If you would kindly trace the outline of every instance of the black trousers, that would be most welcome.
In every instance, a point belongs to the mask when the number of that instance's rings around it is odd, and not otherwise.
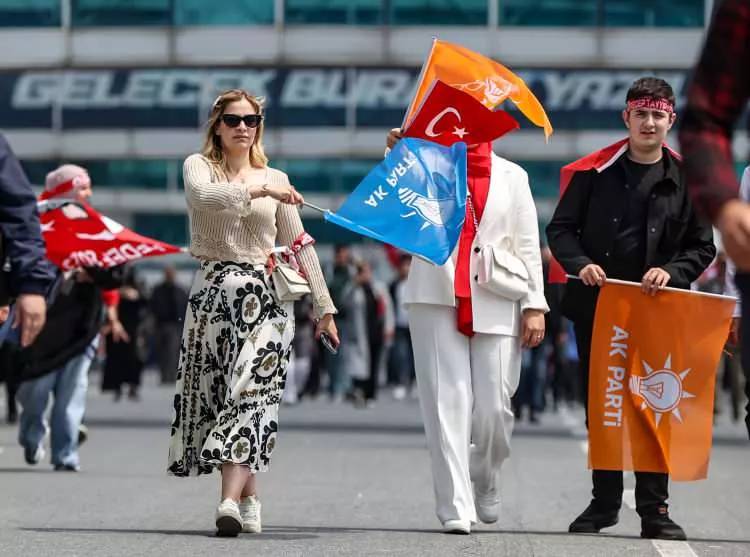
[[[747,402],[745,420],[749,438],[750,436],[750,274],[738,273],[735,277],[735,283],[740,293],[742,305],[741,328],[741,353],[742,365],[745,375],[745,393],[747,396]]]
[[[663,473],[643,472],[635,472],[636,484],[635,490],[636,510],[641,517],[659,513],[659,507],[667,507],[666,501],[668,497],[668,475]],[[593,488],[592,492],[594,503],[602,510],[619,509],[622,503],[623,485],[623,471],[593,470],[592,474]],[[588,429],[588,397],[589,369],[593,323],[593,311],[589,319],[580,319],[574,323],[575,332],[580,364],[580,375],[583,389],[584,403],[586,410],[586,424]]]

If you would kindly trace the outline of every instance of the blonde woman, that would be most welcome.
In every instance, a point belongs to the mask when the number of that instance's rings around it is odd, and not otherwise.
[[[240,532],[261,532],[260,503],[257,497],[255,474],[268,468],[278,429],[278,413],[294,331],[293,303],[278,301],[269,273],[268,259],[275,245],[302,246],[296,258],[309,281],[318,323],[315,336],[325,333],[337,346],[338,336],[332,314],[336,312],[325,283],[315,251],[307,241],[296,206],[303,200],[283,172],[268,167],[262,145],[263,117],[261,101],[243,90],[230,90],[221,94],[213,104],[202,153],[189,156],[184,163],[184,177],[191,232],[191,254],[200,260],[200,267],[193,281],[180,348],[168,469],[175,476],[193,476],[221,469],[221,501],[216,512],[217,535],[235,536]]]

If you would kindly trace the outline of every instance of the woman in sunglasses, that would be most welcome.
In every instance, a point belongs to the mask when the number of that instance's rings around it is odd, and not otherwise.
[[[278,413],[294,331],[292,303],[279,301],[266,267],[275,244],[294,246],[300,267],[309,281],[318,322],[316,336],[325,333],[336,346],[339,340],[333,317],[335,311],[310,237],[304,231],[296,206],[304,201],[283,172],[269,167],[262,147],[263,119],[261,101],[241,89],[223,92],[212,106],[202,153],[189,156],[184,163],[184,178],[191,232],[190,253],[201,261],[194,279],[185,320],[177,374],[168,473],[178,476],[200,475],[220,468],[222,479],[222,495],[215,517],[218,535],[235,536],[240,532],[261,532],[260,503],[256,494],[255,474],[268,468],[278,429]]]

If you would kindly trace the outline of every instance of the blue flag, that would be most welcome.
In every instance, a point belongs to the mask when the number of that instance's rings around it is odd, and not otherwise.
[[[352,231],[395,246],[441,266],[449,258],[458,240],[464,222],[467,190],[466,143],[457,143],[450,147],[415,138],[406,138],[399,141],[387,157],[364,178],[336,213],[326,212],[325,219]]]

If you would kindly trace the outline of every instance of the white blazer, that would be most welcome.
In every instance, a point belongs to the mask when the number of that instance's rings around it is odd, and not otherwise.
[[[493,154],[489,192],[487,201],[472,248],[470,258],[471,288],[474,330],[479,333],[519,336],[521,312],[528,308],[549,311],[544,292],[537,214],[529,186],[527,173],[518,165]],[[477,284],[478,254],[482,246],[488,244],[505,248],[522,260],[529,271],[529,294],[522,299],[514,302],[492,293]],[[455,307],[454,277],[458,246],[445,264],[438,266],[417,258],[413,258],[404,296],[404,304],[435,304]],[[468,221],[466,226],[474,226]]]

